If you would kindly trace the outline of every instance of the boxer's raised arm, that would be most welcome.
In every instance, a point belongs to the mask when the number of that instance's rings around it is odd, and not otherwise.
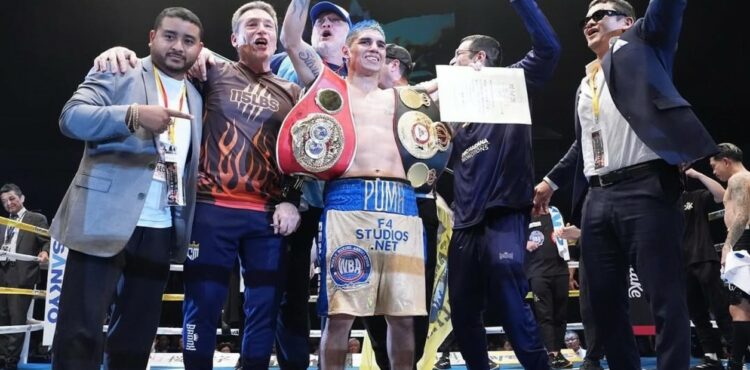
[[[280,35],[280,39],[287,52],[297,74],[299,82],[304,86],[310,85],[322,71],[323,65],[320,57],[310,44],[304,41],[302,37],[310,5],[310,0],[292,0],[285,16]]]

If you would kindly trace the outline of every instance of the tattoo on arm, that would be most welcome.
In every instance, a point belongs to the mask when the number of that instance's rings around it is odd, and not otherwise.
[[[314,50],[310,48],[306,48],[306,49],[299,52],[298,55],[305,65],[316,78],[320,73],[320,66],[318,57]]]
[[[735,243],[739,240],[745,229],[750,217],[750,194],[747,193],[750,185],[746,178],[738,178],[729,182],[727,190],[728,194],[728,199],[734,207],[734,219],[728,227],[727,236],[725,243],[734,248]]]
[[[305,21],[304,20],[304,10],[308,8],[309,6],[310,1],[308,0],[293,0],[291,5],[292,7],[292,13],[296,15],[298,19]]]

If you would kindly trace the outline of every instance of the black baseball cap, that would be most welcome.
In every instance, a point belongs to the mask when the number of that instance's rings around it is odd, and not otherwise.
[[[399,60],[401,64],[405,65],[408,71],[412,70],[414,65],[409,51],[404,48],[400,46],[395,44],[390,43],[386,45],[386,58]]]

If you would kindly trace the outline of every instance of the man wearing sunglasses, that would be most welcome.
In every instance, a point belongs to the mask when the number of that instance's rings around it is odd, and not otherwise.
[[[587,16],[581,24],[583,34],[588,46],[596,55],[596,59],[587,65],[576,97],[575,142],[564,157],[535,189],[535,212],[545,212],[554,188],[573,182],[574,206],[586,194],[583,206],[581,246],[591,293],[591,307],[610,367],[614,369],[640,369],[640,359],[629,320],[627,298],[629,265],[633,263],[649,296],[657,333],[656,347],[658,367],[665,369],[685,369],[689,368],[690,334],[680,242],[683,228],[679,199],[681,187],[677,165],[696,161],[718,151],[715,143],[672,83],[672,71],[686,0],[651,0],[643,18],[635,20],[633,7],[624,0],[594,0],[589,5]]]

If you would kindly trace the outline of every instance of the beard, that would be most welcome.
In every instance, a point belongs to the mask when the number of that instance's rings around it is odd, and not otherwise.
[[[154,64],[163,72],[172,77],[180,77],[184,75],[195,62],[195,57],[191,60],[186,56],[167,53],[168,54],[160,55],[152,51],[151,57]]]

